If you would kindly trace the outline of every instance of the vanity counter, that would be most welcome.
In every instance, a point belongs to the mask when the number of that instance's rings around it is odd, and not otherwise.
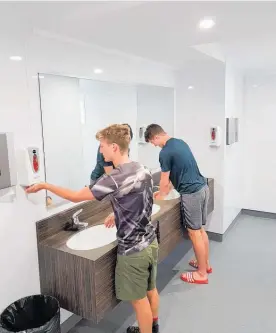
[[[94,261],[98,260],[104,255],[113,249],[117,247],[117,241],[114,242],[102,247],[90,250],[74,250],[69,248],[66,244],[70,237],[74,236],[76,233],[94,226],[103,224],[105,219],[112,211],[112,209],[110,205],[106,203],[102,204],[105,206],[99,212],[95,209],[98,203],[94,202],[90,202],[92,212],[93,210],[93,216],[84,219],[83,215],[86,213],[84,211],[89,207],[82,207],[84,213],[81,213],[79,216],[80,221],[88,223],[88,226],[85,228],[80,228],[79,231],[67,231],[63,230],[63,225],[62,229],[55,233],[49,228],[45,231],[43,236],[39,241],[39,245],[48,247],[78,256],[87,259]],[[168,213],[173,214],[172,210],[176,205],[178,211],[179,199],[167,201],[161,201],[155,202],[160,206],[160,210],[156,214],[152,216],[152,221],[154,225],[158,220],[163,221],[163,216]],[[47,220],[43,220],[37,223],[37,229],[39,234],[42,228],[44,223],[47,223]],[[80,208],[80,207],[72,209],[72,213]],[[65,222],[68,222],[67,218]],[[52,221],[54,223],[56,222]]]
[[[113,211],[109,202],[105,200],[101,202],[85,202],[66,211],[37,222],[37,232],[40,278],[41,290],[42,294],[49,294],[54,296],[59,300],[62,307],[84,318],[97,322],[101,320],[107,311],[115,307],[119,303],[115,296],[114,281],[117,247],[117,240],[105,246],[90,250],[71,250],[66,244],[69,238],[76,234],[76,231],[63,231],[65,225],[70,219],[75,211],[82,208],[83,210],[79,217],[79,221],[88,223],[87,228],[104,223],[105,218]],[[159,261],[161,261],[169,255],[173,250],[183,239],[183,233],[180,221],[180,203],[179,199],[164,201],[155,201],[161,208],[151,219],[155,225],[158,220],[160,239]],[[208,214],[213,210],[213,180],[208,180],[211,193],[208,208]]]

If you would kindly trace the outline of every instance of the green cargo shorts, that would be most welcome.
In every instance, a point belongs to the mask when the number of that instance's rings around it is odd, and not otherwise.
[[[130,255],[117,255],[117,261],[115,273],[115,283],[116,295],[117,299],[124,301],[132,301],[142,299],[146,297],[147,291],[153,290],[156,286],[157,269],[158,259],[158,243],[155,239],[149,246],[140,252],[135,253]]]

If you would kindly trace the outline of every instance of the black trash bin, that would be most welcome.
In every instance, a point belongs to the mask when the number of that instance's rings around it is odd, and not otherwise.
[[[3,333],[11,332],[38,333],[60,333],[60,306],[58,300],[54,297],[43,295],[33,295],[21,299],[13,303],[6,308],[1,315],[0,320],[0,332]]]

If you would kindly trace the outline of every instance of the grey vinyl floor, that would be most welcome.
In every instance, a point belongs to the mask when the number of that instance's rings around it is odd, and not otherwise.
[[[213,267],[213,274],[209,275],[209,285],[190,285],[182,282],[179,278],[180,272],[189,270],[188,261],[192,256],[192,251],[187,251],[187,240],[183,241],[176,249],[159,267],[158,286],[161,291],[160,308],[160,325],[161,333],[276,333],[276,220],[267,218],[255,217],[247,215],[241,215],[237,223],[230,231],[222,243],[211,242],[211,263]],[[118,307],[108,314],[102,322],[96,325],[84,319],[68,332],[72,333],[123,333],[129,325],[136,321],[130,305],[121,303]]]

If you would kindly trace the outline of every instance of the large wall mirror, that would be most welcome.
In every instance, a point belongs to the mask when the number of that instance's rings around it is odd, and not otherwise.
[[[96,160],[99,144],[95,137],[96,131],[113,123],[128,123],[132,128],[134,136],[130,148],[130,156],[132,160],[137,160],[151,169],[159,168],[158,154],[160,150],[149,144],[140,143],[138,139],[139,128],[154,122],[163,126],[170,135],[174,135],[174,89],[165,87],[117,83],[75,78],[48,74],[41,74],[39,79],[44,151],[45,177],[47,182],[73,189],[79,189],[90,183],[90,175],[96,164]],[[47,202],[49,206],[59,204],[65,201],[50,193]]]

